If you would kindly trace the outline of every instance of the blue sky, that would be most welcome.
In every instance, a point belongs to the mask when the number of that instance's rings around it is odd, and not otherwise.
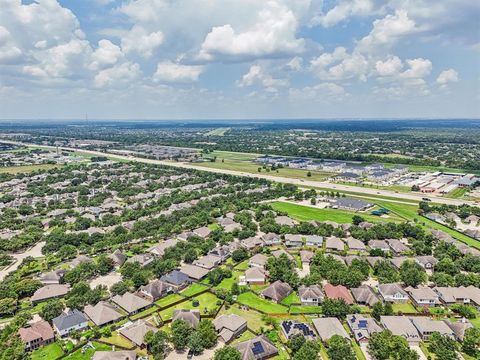
[[[0,0],[0,118],[41,118],[68,119],[83,118],[86,112],[90,118],[115,119],[277,118],[460,117],[480,117],[480,2],[468,0],[337,0],[40,0],[34,1]]]

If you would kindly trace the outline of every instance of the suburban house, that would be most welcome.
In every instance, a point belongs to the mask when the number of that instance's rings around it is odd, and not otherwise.
[[[152,302],[148,301],[145,299],[139,296],[129,292],[122,295],[115,295],[112,299],[113,302],[128,313],[130,315],[135,314],[144,310],[152,305]]]
[[[124,350],[120,351],[96,351],[91,359],[92,360],[133,360],[137,359],[137,355],[135,350]]]
[[[198,281],[205,277],[208,274],[209,270],[195,265],[189,264],[185,264],[180,268],[180,272],[184,273],[185,274],[193,281]]]
[[[456,303],[463,304],[470,304],[470,299],[467,293],[469,293],[465,287],[433,287],[433,291],[437,293],[441,302],[446,305],[451,305]]]
[[[154,261],[154,257],[152,254],[148,254],[146,253],[144,254],[138,254],[131,257],[127,260],[125,261],[128,263],[133,263],[137,262],[143,267],[147,266],[148,265]]]
[[[283,226],[287,226],[292,227],[298,224],[298,222],[294,220],[287,216],[278,216],[274,219],[277,224]]]
[[[454,339],[455,335],[453,331],[444,321],[438,320],[434,320],[429,317],[411,317],[410,320],[417,330],[424,341],[429,339],[433,332],[438,332],[442,335],[446,335]]]
[[[240,276],[239,281],[240,285],[249,285],[253,284],[258,285],[263,285],[266,281],[266,271],[262,268],[254,266],[246,270],[244,276]]]
[[[219,337],[224,343],[228,343],[237,338],[244,332],[247,330],[247,321],[240,316],[233,314],[223,315],[213,320],[213,325],[214,325]]]
[[[205,239],[206,238],[210,235],[211,231],[207,226],[205,226],[193,230],[192,232],[196,235],[200,237]]]
[[[196,259],[193,263],[193,265],[201,267],[205,269],[210,270],[221,264],[221,258],[213,255],[206,255]]]
[[[342,324],[337,318],[333,317],[326,317],[324,318],[316,318],[312,321],[315,328],[321,339],[324,343],[328,342],[332,336],[337,335],[349,340],[350,338],[348,334]]]
[[[438,262],[438,261],[435,257],[427,255],[425,256],[419,256],[415,257],[415,262],[419,264],[421,266],[426,270],[433,270],[436,265]]]
[[[53,327],[60,337],[63,337],[69,335],[71,331],[81,331],[88,328],[88,319],[80,310],[74,309],[63,313],[57,317],[52,320]]]
[[[160,278],[160,280],[167,283],[172,286],[175,292],[177,292],[183,289],[192,283],[188,275],[178,270],[174,270],[164,275]]]
[[[326,248],[330,250],[343,251],[345,247],[345,245],[343,241],[340,238],[333,236],[326,238]]]
[[[140,348],[144,348],[146,344],[145,345],[144,338],[146,333],[150,331],[155,332],[159,330],[154,326],[144,320],[140,319],[128,326],[121,329],[119,332],[122,336],[129,340]]]
[[[382,331],[382,328],[376,323],[375,319],[371,318],[367,318],[360,314],[351,314],[347,316],[346,321],[354,336],[356,340],[360,343],[368,343],[369,337],[370,339],[371,334]]]
[[[301,235],[295,234],[286,234],[285,237],[285,245],[288,247],[302,247],[303,245],[303,239]]]
[[[312,258],[314,257],[314,253],[310,251],[306,250],[301,250],[299,253],[302,264],[308,264],[310,263]]]
[[[281,239],[279,235],[274,233],[267,233],[262,236],[262,240],[264,241],[266,246],[280,245],[281,243]]]
[[[336,208],[353,211],[363,211],[367,210],[372,207],[373,207],[373,204],[360,199],[344,197],[340,197],[338,198],[332,199],[331,203],[331,207]]]
[[[223,262],[225,261],[229,258],[230,254],[230,251],[228,246],[226,245],[222,245],[224,246],[218,246],[213,249],[209,252],[209,256],[210,255],[216,256],[220,258],[222,263]]]
[[[157,280],[152,281],[146,285],[140,287],[137,293],[139,296],[143,297],[152,302],[156,301],[169,293],[174,291],[175,287],[161,280],[155,279]]]
[[[113,261],[114,265],[116,268],[120,268],[125,262],[127,258],[121,251],[117,249],[113,253],[108,256]]]
[[[250,250],[252,250],[259,247],[263,247],[264,245],[264,241],[259,237],[251,237],[244,239],[241,241],[241,245],[247,249]]]
[[[299,295],[302,305],[319,305],[322,301],[323,303],[324,296],[323,292],[320,286],[318,285],[313,285],[309,286],[301,286],[298,291]]]
[[[332,299],[342,299],[346,302],[345,303],[350,305],[354,303],[352,296],[349,291],[345,286],[341,285],[334,286],[328,283],[326,283],[323,288],[325,293],[326,297]]]
[[[420,306],[425,306],[432,307],[440,304],[439,296],[432,288],[424,286],[420,286],[416,288],[409,287],[404,290],[409,294],[413,301],[415,305]]]
[[[195,329],[197,328],[200,321],[200,314],[199,310],[187,310],[181,309],[179,310],[175,310],[172,317],[172,323],[176,320],[183,320],[193,328]]]
[[[289,284],[281,281],[277,280],[261,292],[261,296],[266,299],[269,299],[277,303],[279,303],[290,294],[293,290]]]
[[[378,256],[367,256],[366,259],[370,266],[373,268],[378,261],[384,261],[385,259],[385,258]]]
[[[370,286],[366,285],[361,285],[360,287],[356,288],[352,288],[351,290],[353,297],[358,304],[365,305],[372,307],[376,302],[380,301],[378,297]]]
[[[409,299],[408,295],[398,283],[393,283],[389,284],[378,284],[378,291],[383,300],[387,302],[400,303],[406,303]]]
[[[244,360],[254,359],[257,360],[262,360],[270,358],[278,354],[278,350],[270,341],[266,336],[262,334],[253,338],[239,343],[233,346],[241,353],[241,359]]]
[[[384,328],[391,331],[393,335],[401,336],[405,338],[410,344],[418,345],[422,340],[416,328],[408,318],[404,316],[381,316],[380,322]]]
[[[321,248],[323,243],[323,237],[318,235],[307,235],[305,236],[306,242],[306,246],[309,247]]]
[[[173,247],[178,243],[178,239],[168,239],[153,247],[148,250],[151,254],[158,256],[163,256],[165,252],[166,249]]]
[[[360,251],[364,251],[366,250],[366,246],[362,241],[350,236],[351,237],[346,238],[346,242],[349,249],[352,250]]]
[[[48,299],[64,297],[70,289],[70,286],[66,284],[50,284],[52,285],[47,285],[40,288],[35,291],[31,298],[31,302],[34,304]]]
[[[371,240],[368,242],[368,246],[372,249],[376,249],[381,250],[384,252],[390,251],[390,247],[386,241],[384,240]]]
[[[85,305],[84,312],[91,321],[97,326],[102,326],[112,324],[121,319],[125,316],[118,312],[116,308],[112,305],[104,301],[101,301],[95,305]]]
[[[276,250],[271,253],[275,258],[279,258],[282,254],[285,254],[290,260],[294,261],[294,257],[289,253],[283,249],[280,249]]]
[[[444,321],[450,328],[454,333],[457,340],[458,341],[463,342],[466,330],[473,327],[472,323],[468,320],[464,318],[463,318],[456,322],[452,322],[448,320],[444,320]]]
[[[316,336],[312,328],[307,324],[298,322],[294,320],[284,320],[281,324],[281,328],[284,335],[287,339],[289,339],[296,334],[300,334],[304,336],[308,340],[315,340]]]
[[[72,269],[78,266],[79,264],[87,262],[91,262],[92,260],[91,258],[85,255],[80,255],[68,263],[69,267]]]
[[[386,242],[393,252],[394,254],[399,255],[404,253],[410,251],[410,248],[401,241],[397,239],[387,239]]]
[[[38,279],[43,285],[45,285],[60,284],[66,271],[67,270],[61,269],[56,269],[58,270],[53,270],[47,273],[40,275]]]
[[[390,262],[395,268],[400,269],[401,265],[406,261],[409,261],[409,258],[404,256],[398,256],[400,257],[396,257],[389,259]]]
[[[25,350],[29,351],[37,349],[40,347],[54,342],[55,338],[54,332],[52,328],[47,321],[42,320],[35,323],[28,327],[21,328],[17,331],[22,341],[25,345]]]
[[[266,265],[268,260],[268,258],[266,255],[262,254],[258,253],[260,254],[256,254],[250,258],[248,263],[250,267],[258,267],[263,269]]]

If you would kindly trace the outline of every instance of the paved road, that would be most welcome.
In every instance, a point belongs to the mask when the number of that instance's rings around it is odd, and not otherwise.
[[[64,149],[75,151],[79,151],[97,156],[103,156],[107,155],[118,160],[135,161],[152,164],[165,165],[183,168],[200,170],[217,173],[265,179],[276,182],[293,184],[306,187],[315,187],[329,189],[335,191],[344,191],[361,193],[367,195],[381,196],[394,198],[403,201],[407,200],[419,202],[423,197],[428,196],[433,202],[450,205],[459,205],[466,204],[478,206],[476,202],[457,199],[453,199],[414,193],[398,193],[394,191],[377,189],[355,186],[308,180],[296,179],[270,175],[259,173],[250,173],[232,170],[220,169],[204,167],[200,165],[191,163],[175,162],[147,159],[138,157],[113,154],[96,151],[73,148],[61,147]],[[53,146],[28,144],[3,140],[1,142],[27,146],[34,146],[49,149],[57,149]]]
[[[43,256],[41,250],[45,244],[44,240],[43,242],[38,243],[26,251],[22,253],[13,253],[9,254],[16,260],[13,264],[6,268],[0,271],[0,281],[4,279],[8,274],[16,270],[24,259],[30,256],[35,258]]]

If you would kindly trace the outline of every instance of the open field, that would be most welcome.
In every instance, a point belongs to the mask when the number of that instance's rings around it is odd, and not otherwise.
[[[368,213],[354,212],[344,210],[332,209],[322,209],[282,202],[274,202],[270,204],[274,210],[285,212],[291,217],[297,220],[304,221],[309,221],[313,220],[322,221],[330,220],[339,223],[351,223],[354,215],[358,215],[369,221],[378,223],[387,221],[394,222],[402,222],[401,218],[393,214],[389,218],[385,218],[372,215]]]
[[[219,128],[212,130],[205,134],[207,136],[224,136],[226,132],[230,130],[230,128]]]
[[[206,155],[210,158],[217,157],[217,161],[221,160],[222,159],[228,160],[245,161],[250,161],[256,159],[259,155],[260,154],[248,153],[242,153],[223,151],[218,151],[216,150]]]
[[[283,168],[267,172],[263,167],[260,173],[275,177],[283,177],[297,179],[307,179],[313,181],[322,181],[332,176],[332,173],[317,171],[311,171],[311,177],[308,176],[309,171],[300,169]],[[226,160],[222,162],[217,158],[216,162],[195,163],[196,166],[218,169],[246,172],[255,174],[259,173],[258,169],[261,165],[250,162],[244,161]]]
[[[0,167],[0,173],[7,173],[12,174],[23,173],[27,173],[40,170],[47,170],[60,167],[63,165],[47,164],[40,164],[38,165],[14,166],[12,167]]]

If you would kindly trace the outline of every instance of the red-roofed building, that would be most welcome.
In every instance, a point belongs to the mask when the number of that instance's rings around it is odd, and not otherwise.
[[[352,296],[349,291],[346,287],[342,285],[334,286],[328,283],[323,286],[326,297],[332,299],[343,299],[347,304],[351,305],[354,301]]]
[[[52,328],[47,321],[40,321],[33,324],[29,327],[21,328],[18,331],[18,333],[25,345],[26,351],[34,350],[40,347],[54,342],[55,338],[54,332]]]

